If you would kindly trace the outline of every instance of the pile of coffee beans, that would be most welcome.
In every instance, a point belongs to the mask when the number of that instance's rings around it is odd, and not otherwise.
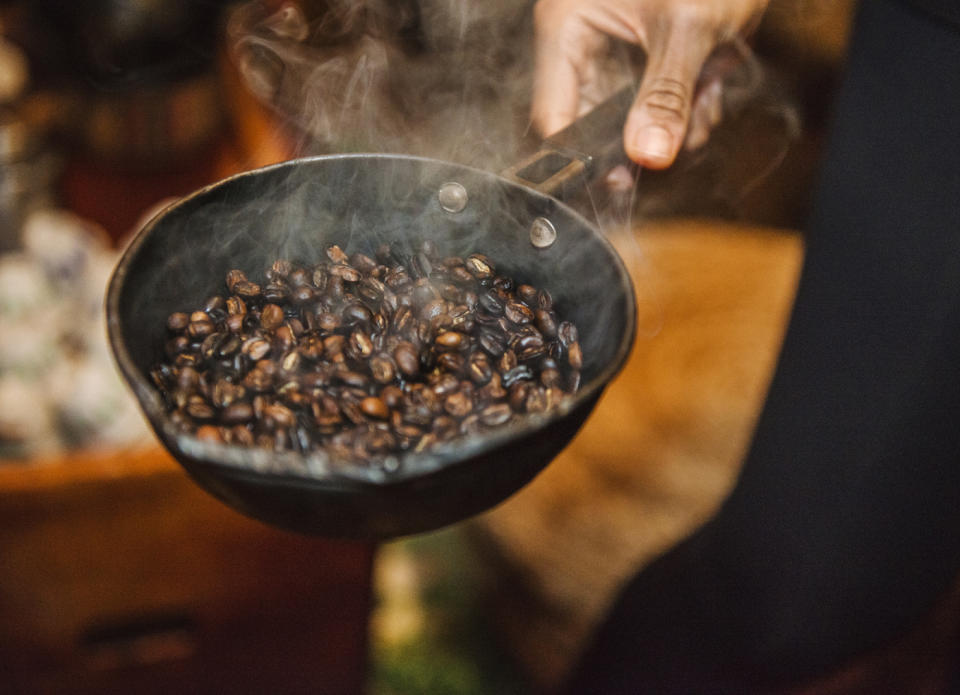
[[[327,260],[308,266],[277,259],[257,283],[239,269],[227,272],[225,294],[213,296],[192,312],[175,312],[167,318],[166,360],[150,372],[177,426],[203,440],[283,451],[309,452],[321,448],[338,457],[362,461],[397,452],[426,450],[433,444],[503,426],[522,414],[547,412],[579,387],[583,359],[576,326],[557,317],[550,293],[501,275],[487,256],[440,257],[429,241],[406,255],[384,244],[372,257],[358,252],[349,256],[336,245],[326,249]]]

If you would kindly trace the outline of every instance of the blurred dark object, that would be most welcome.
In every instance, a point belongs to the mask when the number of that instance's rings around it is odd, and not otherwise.
[[[42,138],[25,118],[17,110],[0,105],[0,252],[8,251],[19,247],[21,226],[31,211],[51,203],[51,190],[58,168],[56,159],[44,146]]]
[[[217,63],[225,0],[95,0],[85,3],[64,3],[53,0],[38,0],[17,5],[17,12],[9,12],[8,30],[29,57],[34,91],[53,105],[47,127],[66,158],[61,186],[64,203],[73,211],[104,226],[115,240],[124,236],[146,208],[166,197],[181,195],[218,177],[213,172],[217,153],[226,135],[226,121]]]
[[[87,3],[63,3],[52,0],[38,0],[29,4],[21,22],[22,43],[26,46],[39,88],[58,95],[61,108],[57,125],[70,144],[87,155],[129,170],[156,170],[172,167],[177,161],[190,156],[216,137],[223,120],[215,71],[222,3],[213,1],[176,0],[159,3],[142,0],[97,0]]]
[[[43,60],[49,73],[88,81],[95,89],[116,91],[151,83],[172,82],[191,77],[208,69],[214,58],[220,10],[225,3],[220,0],[165,0],[159,3],[148,0],[91,0],[81,3],[66,3],[59,0],[34,0],[27,4],[27,20],[37,48],[43,48]]]

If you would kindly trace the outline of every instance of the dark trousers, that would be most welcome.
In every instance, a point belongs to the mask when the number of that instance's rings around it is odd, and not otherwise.
[[[807,254],[793,313],[771,389],[738,484],[716,518],[636,576],[622,592],[581,663],[569,690],[574,693],[761,692],[764,683],[809,679],[898,637],[927,612],[960,573],[960,29],[898,0],[862,1],[807,231]]]

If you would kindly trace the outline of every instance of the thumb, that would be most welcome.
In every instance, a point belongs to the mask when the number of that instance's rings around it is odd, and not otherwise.
[[[695,28],[674,27],[665,28],[666,34],[661,40],[653,42],[649,49],[644,78],[624,125],[624,144],[627,154],[634,162],[651,169],[664,169],[672,164],[686,136],[698,76],[713,47],[710,35]]]

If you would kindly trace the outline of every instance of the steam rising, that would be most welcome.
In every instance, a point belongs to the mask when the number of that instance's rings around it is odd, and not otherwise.
[[[421,155],[496,170],[515,160],[527,128],[531,73],[529,10],[522,0],[496,0],[480,3],[463,0],[429,0],[392,2],[327,0],[310,21],[292,4],[269,16],[257,2],[242,7],[233,15],[229,31],[234,41],[234,55],[251,90],[292,125],[300,137],[300,153],[349,152],[394,152]]]

